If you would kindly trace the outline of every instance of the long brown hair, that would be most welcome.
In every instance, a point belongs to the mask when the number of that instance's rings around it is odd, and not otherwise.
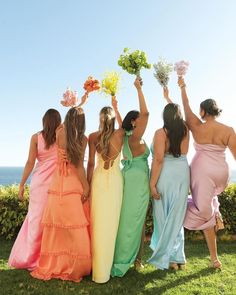
[[[100,152],[102,156],[108,155],[109,149],[109,144],[110,138],[113,133],[115,129],[115,115],[114,111],[111,107],[107,106],[109,107],[103,107],[100,112],[100,121],[99,130],[100,132],[98,138],[98,144]]]
[[[169,102],[164,109],[163,114],[163,118],[164,124],[163,128],[167,131],[167,136],[169,140],[169,151],[167,151],[175,157],[180,157],[181,155],[181,145],[182,141],[187,134],[187,127],[183,119],[180,108],[178,104],[170,103]]]
[[[66,140],[66,149],[68,158],[71,162],[73,164],[77,167],[82,155],[84,134],[85,132],[85,116],[82,108],[77,107],[73,107],[67,112],[64,123],[65,128]]]
[[[43,126],[42,135],[44,139],[45,143],[45,148],[49,150],[50,146],[54,144],[56,140],[56,131],[57,127],[61,124],[61,118],[60,114],[57,110],[53,109],[48,109],[44,115],[42,119]]]

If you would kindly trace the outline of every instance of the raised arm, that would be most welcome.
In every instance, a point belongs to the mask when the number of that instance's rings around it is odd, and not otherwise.
[[[181,90],[182,101],[184,109],[185,117],[186,122],[190,130],[195,129],[193,128],[202,124],[201,120],[193,113],[191,108],[189,104],[189,101],[186,90],[186,85],[184,79],[181,77],[179,77],[178,82],[178,84]]]
[[[163,95],[167,102],[168,103],[172,103],[172,101],[170,97],[169,96],[169,90],[167,86],[165,87],[163,87]]]
[[[236,161],[236,136],[235,132],[233,128],[231,128],[231,131],[228,142],[228,146],[230,150],[232,155],[233,155],[233,156]]]
[[[91,184],[92,179],[95,163],[96,146],[95,144],[95,133],[91,134],[90,134],[88,142],[89,146],[89,157],[87,167],[87,179],[90,186]]]
[[[27,162],[26,162],[23,173],[19,188],[19,195],[18,195],[20,200],[23,200],[24,196],[24,187],[26,182],[34,167],[37,155],[37,138],[38,138],[37,134],[34,134],[31,138],[30,146],[29,151]]]
[[[163,161],[165,152],[165,144],[166,136],[163,130],[162,131],[161,129],[156,131],[153,141],[154,152],[151,169],[150,186],[151,196],[155,199],[160,199],[160,194],[157,190],[156,185],[158,181],[161,171],[163,165]]]
[[[118,109],[118,103],[116,99],[116,96],[113,96],[112,99],[112,106],[115,112],[116,118],[119,128],[122,128],[122,118]]]
[[[139,103],[140,115],[139,119],[139,123],[133,131],[133,136],[141,139],[146,129],[147,124],[148,122],[149,114],[146,103],[145,98],[142,91],[142,81],[140,78],[136,78],[134,84],[137,90]]]
[[[84,157],[88,139],[84,136],[83,142],[82,149],[81,159],[79,160],[78,169],[78,175],[79,179],[81,182],[83,189],[82,203],[83,202],[84,202],[88,199],[89,195],[89,185],[86,176],[86,174],[84,166]]]

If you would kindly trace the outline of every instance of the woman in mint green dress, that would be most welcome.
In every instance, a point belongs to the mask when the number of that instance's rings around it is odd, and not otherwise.
[[[141,265],[140,257],[137,259],[142,240],[142,235],[149,199],[149,174],[148,161],[147,161],[150,151],[146,144],[142,139],[144,133],[148,122],[148,112],[141,86],[142,82],[137,78],[134,84],[137,89],[139,101],[140,111],[132,111],[127,114],[122,123],[122,126],[126,133],[124,140],[123,151],[123,155],[124,159],[122,160],[123,168],[124,189],[122,206],[118,232],[116,242],[114,258],[111,274],[114,278],[116,276],[120,277],[124,276],[134,262]]]

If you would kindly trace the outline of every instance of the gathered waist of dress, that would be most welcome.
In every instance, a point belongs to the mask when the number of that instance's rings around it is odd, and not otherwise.
[[[183,154],[180,155],[182,156],[176,157],[172,156],[174,155],[169,154],[165,154],[164,156],[164,160],[175,161],[187,161],[187,155]]]

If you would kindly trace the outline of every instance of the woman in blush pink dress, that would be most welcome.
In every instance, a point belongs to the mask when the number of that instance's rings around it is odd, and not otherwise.
[[[55,143],[56,139],[56,130],[61,123],[61,117],[58,111],[54,109],[49,109],[45,114],[43,118],[43,130],[33,135],[31,139],[29,154],[24,170],[19,189],[19,198],[21,201],[24,197],[24,186],[28,178],[34,167],[36,159],[38,161],[34,170],[33,173],[30,185],[30,192],[28,213],[21,228],[14,244],[8,261],[9,265],[15,268],[31,270],[35,268],[39,257],[42,233],[42,229],[40,224],[47,199],[47,193],[53,173],[56,167],[57,159],[57,152]]]
[[[225,151],[227,146],[236,160],[236,135],[234,129],[221,123],[217,122],[216,118],[220,115],[221,111],[217,106],[216,102],[212,99],[208,99],[200,103],[200,114],[201,120],[193,113],[190,107],[186,91],[186,86],[183,78],[179,78],[178,82],[181,89],[182,98],[187,124],[192,133],[194,140],[194,144],[196,152],[190,167],[191,171],[191,186],[192,198],[189,199],[184,225],[188,230],[203,230],[210,254],[211,262],[213,268],[221,268],[221,263],[218,258],[216,240],[216,231],[224,226],[219,211],[219,205],[217,195],[223,191],[227,184],[229,176],[229,169],[225,159]]]

